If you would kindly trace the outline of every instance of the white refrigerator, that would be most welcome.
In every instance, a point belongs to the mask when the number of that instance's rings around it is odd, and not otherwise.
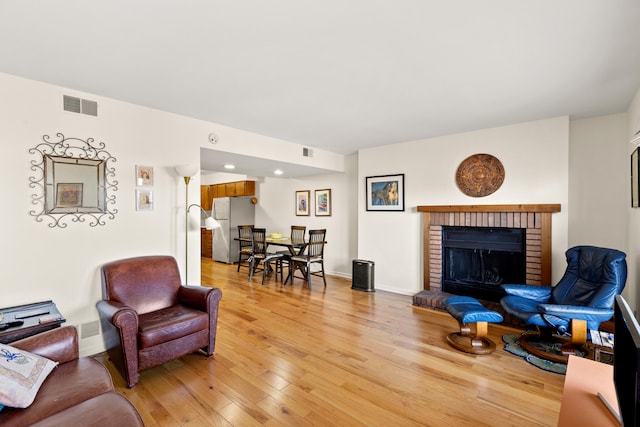
[[[237,225],[253,225],[255,218],[255,205],[251,202],[252,197],[227,197],[213,199],[212,216],[220,223],[221,228],[214,230],[213,237],[213,258],[214,260],[231,264],[232,263],[238,262],[238,241],[234,239],[238,237]]]

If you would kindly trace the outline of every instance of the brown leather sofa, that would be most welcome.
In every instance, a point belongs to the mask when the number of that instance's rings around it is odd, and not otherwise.
[[[35,425],[40,426],[145,426],[138,412],[124,396],[115,392],[110,374],[104,366],[91,357],[79,358],[77,330],[73,327],[69,326],[55,329],[14,342],[10,345],[59,362],[43,383],[32,404],[24,409],[10,408],[6,407],[0,411],[0,425],[6,427]]]
[[[103,336],[110,358],[121,370],[129,387],[136,386],[139,376],[139,371],[163,364],[179,357],[201,350],[209,357],[214,353],[219,303],[222,296],[221,289],[196,286],[182,286],[176,259],[170,256],[143,256],[114,261],[102,266],[103,300],[98,302],[97,306],[102,323]]]

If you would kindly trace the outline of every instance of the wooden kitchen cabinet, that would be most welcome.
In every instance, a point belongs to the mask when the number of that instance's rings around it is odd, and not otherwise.
[[[210,199],[221,197],[219,194],[219,190],[218,185],[210,185],[209,188],[209,195]]]
[[[211,185],[209,191],[209,195],[211,199],[216,198],[226,197],[249,196],[255,195],[255,181],[237,181],[235,182],[224,183]]]
[[[212,246],[212,242],[213,230],[208,230],[205,228],[201,228],[201,257],[212,258],[213,250]]]
[[[206,185],[201,185],[200,192],[200,197],[201,199],[200,204],[203,210],[211,210],[212,208],[212,200],[213,198],[211,194],[210,187],[212,186]]]

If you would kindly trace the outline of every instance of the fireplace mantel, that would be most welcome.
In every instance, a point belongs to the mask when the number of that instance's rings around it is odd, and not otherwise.
[[[424,290],[441,290],[441,251],[442,226],[491,227],[520,228],[526,229],[527,243],[526,248],[527,256],[527,283],[551,286],[551,215],[561,211],[561,204],[516,204],[512,205],[458,205],[418,206],[417,211],[423,214],[424,227],[423,231],[424,263]]]
[[[462,205],[418,206],[417,208],[418,212],[473,212],[500,212],[537,213],[556,213],[561,211],[560,204],[513,204],[511,205]]]

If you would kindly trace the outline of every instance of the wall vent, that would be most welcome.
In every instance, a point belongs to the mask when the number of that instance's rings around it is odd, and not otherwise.
[[[66,95],[63,95],[63,107],[65,111],[67,111],[84,114],[86,115],[97,116],[97,103],[98,102],[79,98]]]
[[[306,157],[313,157],[313,150],[312,150],[308,148],[304,147],[303,150],[303,156]]]
[[[80,325],[80,335],[81,339],[85,339],[94,336],[99,335],[100,327],[99,320],[86,323]]]

